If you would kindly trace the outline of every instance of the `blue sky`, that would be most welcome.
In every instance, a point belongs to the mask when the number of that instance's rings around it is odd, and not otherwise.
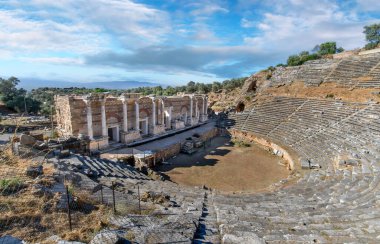
[[[284,62],[289,55],[305,50],[311,50],[316,44],[327,41],[337,41],[338,45],[348,49],[359,48],[365,44],[365,38],[362,32],[364,25],[380,22],[380,0],[349,0],[345,1],[323,0],[269,0],[265,1],[253,0],[197,0],[193,1],[177,0],[58,0],[0,0],[0,77],[16,76],[22,79],[27,78],[81,82],[127,80],[147,81],[170,85],[179,85],[191,81],[208,82],[249,75],[261,69]]]

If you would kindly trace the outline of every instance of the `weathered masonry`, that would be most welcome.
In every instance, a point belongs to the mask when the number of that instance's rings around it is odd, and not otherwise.
[[[207,105],[208,99],[206,95],[184,94],[178,94],[177,96],[163,97],[144,97],[136,93],[127,93],[118,97],[102,94],[81,96],[71,95],[59,95],[55,96],[56,110],[59,134],[63,136],[87,136],[90,140],[90,149],[101,149],[106,147],[113,142],[120,142],[127,143],[138,140],[145,137],[162,134],[170,130],[176,130],[184,128],[187,126],[194,126],[207,120]]]

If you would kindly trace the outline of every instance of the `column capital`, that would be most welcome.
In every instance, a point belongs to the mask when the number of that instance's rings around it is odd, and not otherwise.
[[[118,100],[122,101],[123,104],[128,102],[129,101],[129,97],[128,99],[125,95],[121,95],[118,99]]]
[[[86,105],[89,106],[90,106],[93,99],[91,95],[92,94],[84,96],[82,98]]]

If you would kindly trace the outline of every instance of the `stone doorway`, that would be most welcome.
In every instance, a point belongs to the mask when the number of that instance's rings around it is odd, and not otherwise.
[[[144,119],[140,119],[139,124],[139,125],[142,135],[148,135],[149,131],[148,124],[148,117]]]
[[[120,141],[119,136],[119,128],[117,127],[112,127],[108,128],[108,134],[109,140],[114,142],[118,142]]]

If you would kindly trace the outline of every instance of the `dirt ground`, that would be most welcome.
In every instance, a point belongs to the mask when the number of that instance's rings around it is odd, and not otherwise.
[[[249,147],[239,147],[233,146],[229,143],[230,139],[223,137],[217,137],[212,140],[211,145],[205,149],[200,149],[195,154],[191,155],[181,154],[174,158],[168,160],[167,164],[161,165],[158,169],[169,176],[172,181],[189,186],[200,186],[204,185],[213,189],[228,193],[235,192],[256,192],[265,190],[270,185],[287,177],[291,173],[284,166],[280,165],[282,159],[271,154],[261,146],[254,144]]]

